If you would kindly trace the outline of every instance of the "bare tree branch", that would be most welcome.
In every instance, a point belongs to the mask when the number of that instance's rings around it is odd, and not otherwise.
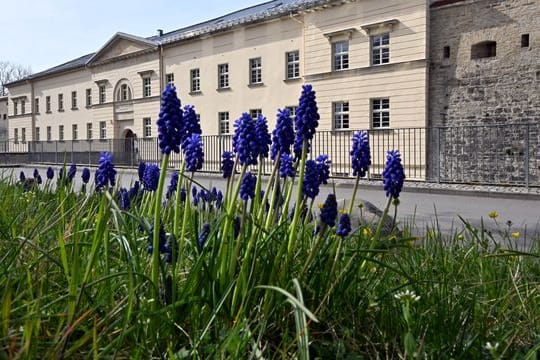
[[[31,74],[32,72],[30,67],[19,64],[17,64],[7,61],[0,61],[0,96],[7,96],[7,89],[4,85],[11,82],[19,80]]]

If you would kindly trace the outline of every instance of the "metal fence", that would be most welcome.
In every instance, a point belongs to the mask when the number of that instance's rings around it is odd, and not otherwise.
[[[380,179],[386,158],[386,151],[390,149],[400,149],[407,179],[412,180],[459,183],[504,184],[523,186],[540,186],[540,124],[507,124],[503,125],[389,129],[368,131],[372,155],[372,166],[367,178]],[[161,156],[156,138],[131,138],[127,139],[27,142],[0,142],[0,164],[51,163],[77,163],[83,165],[96,165],[102,151],[112,152],[116,164],[134,167],[141,161],[158,163]],[[318,131],[312,141],[310,157],[315,157],[319,154],[328,154],[332,162],[331,171],[333,177],[351,177],[352,173],[349,153],[351,148],[354,131]],[[222,151],[232,150],[232,136],[208,136],[203,136],[205,159],[202,172],[220,173]],[[182,160],[182,154],[171,154],[170,166],[178,168]],[[265,160],[263,168],[267,175],[271,170],[271,161]]]

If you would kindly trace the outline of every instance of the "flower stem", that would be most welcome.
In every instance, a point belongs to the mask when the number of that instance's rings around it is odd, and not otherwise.
[[[355,184],[350,202],[349,209],[349,214],[352,218],[353,213],[353,209],[356,196],[359,183],[359,176],[357,176],[356,179]]]
[[[297,192],[297,197],[293,220],[290,226],[289,231],[288,253],[288,257],[290,257],[294,243],[296,239],[297,230],[296,228],[298,224],[299,218],[301,211],[300,204],[302,201],[302,190],[304,178],[305,169],[305,165],[307,157],[308,144],[307,140],[304,140],[303,145],[302,154],[300,164],[300,169],[298,185]]]
[[[169,154],[164,154],[162,159],[160,176],[157,190],[155,195],[154,204],[153,242],[152,265],[152,279],[155,289],[155,298],[152,304],[153,309],[157,311],[159,296],[159,288],[158,284],[159,280],[159,243],[160,221],[160,211],[164,185],[167,172],[167,168],[169,160]]]

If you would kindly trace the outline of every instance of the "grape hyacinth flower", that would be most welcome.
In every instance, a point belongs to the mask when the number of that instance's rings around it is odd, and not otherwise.
[[[139,180],[142,184],[143,180],[144,174],[145,173],[146,163],[144,161],[140,161],[138,167],[138,174]]]
[[[302,189],[302,193],[309,198],[313,199],[317,196],[319,192],[320,180],[320,174],[319,167],[316,161],[312,160],[306,161],[304,179]]]
[[[253,199],[255,195],[256,177],[249,172],[246,172],[242,180],[242,182],[240,186],[240,198],[246,202],[249,198]]]
[[[145,190],[148,191],[155,191],[157,190],[160,173],[160,169],[159,169],[158,165],[151,163],[150,164],[146,164],[145,171],[143,176],[143,180],[142,182]]]
[[[176,190],[178,183],[179,178],[179,174],[178,171],[174,171],[171,175],[170,183],[167,190],[166,194],[166,198],[169,199],[172,197]]]
[[[294,144],[294,153],[297,158],[301,158],[302,149],[304,141],[311,141],[318,126],[318,122],[320,118],[316,101],[315,92],[310,84],[305,84],[303,88],[295,118],[295,126],[296,134]],[[309,153],[309,146],[308,151]]]
[[[368,133],[365,131],[358,131],[353,135],[352,142],[352,150],[350,151],[352,167],[354,176],[365,177],[368,171],[371,164],[371,158],[369,142]]]
[[[276,126],[273,131],[272,134],[271,159],[275,161],[278,154],[290,154],[292,145],[295,139],[293,121],[290,115],[290,111],[288,109],[278,110]]]
[[[331,162],[329,159],[328,155],[324,154],[320,155],[316,158],[317,166],[319,173],[319,184],[327,184],[330,176],[330,166]]]
[[[204,156],[202,140],[200,134],[193,134],[185,140],[185,145],[184,149],[186,168],[187,171],[192,172],[202,169]]]
[[[130,208],[131,203],[130,199],[130,195],[128,191],[124,188],[122,186],[119,191],[119,199],[120,207],[122,210],[126,210]]]
[[[113,163],[111,154],[107,152],[100,153],[101,154],[95,174],[96,190],[99,190],[109,185],[114,186],[116,182],[115,179],[116,175],[116,171]]]
[[[74,163],[72,163],[67,173],[67,180],[68,182],[72,182],[76,174],[76,164]]]
[[[255,130],[257,139],[258,151],[258,155],[267,158],[269,153],[269,146],[272,142],[270,134],[268,128],[267,120],[264,116],[260,115],[256,118],[255,126]]]
[[[336,231],[336,234],[341,237],[345,237],[350,233],[351,229],[350,217],[347,213],[343,213],[340,217],[338,223]]]
[[[159,249],[157,250],[161,253],[167,253],[171,250],[167,247],[167,243],[166,234],[163,228],[163,226],[160,226],[159,231],[159,245],[158,243]],[[148,238],[149,244],[147,250],[149,254],[153,254],[152,236],[154,228],[153,223],[150,227],[148,234]]]
[[[198,244],[201,249],[203,249],[206,242],[210,233],[210,224],[208,223],[204,223],[198,237]]]
[[[293,178],[295,175],[295,170],[293,166],[294,159],[292,155],[290,154],[285,153],[281,155],[279,173],[281,178],[285,178],[288,177]]]
[[[386,192],[386,196],[389,197],[390,196],[395,199],[398,199],[403,186],[404,180],[405,179],[404,170],[401,161],[401,156],[398,150],[391,150],[387,152],[387,160],[385,168],[382,175],[383,176],[384,188]]]
[[[54,177],[54,169],[53,171],[52,167],[48,167],[47,172],[46,170],[46,175],[48,180],[52,180]]]
[[[244,112],[241,117],[235,121],[234,125],[235,129],[232,140],[233,144],[233,151],[237,154],[240,165],[257,165],[257,160],[259,148],[257,144],[258,140],[254,122],[250,115]]]
[[[194,185],[193,185],[191,190],[192,196],[192,198],[197,198],[198,191],[196,186]]]
[[[180,193],[180,200],[181,202],[185,202],[186,201],[187,193],[185,187],[182,187]]]
[[[233,170],[234,166],[234,155],[232,152],[228,151],[224,151],[222,155],[222,160],[221,169],[223,176],[223,178],[227,179],[231,177],[232,175]]]
[[[23,171],[21,171],[19,175],[19,178],[20,182],[25,182],[26,178],[26,177]]]
[[[35,178],[38,185],[42,184],[42,178],[40,174],[38,174],[36,178]]]
[[[86,166],[82,171],[81,178],[84,184],[87,184],[89,182],[90,176],[90,171]]]
[[[323,223],[330,227],[335,226],[337,214],[338,214],[337,205],[336,195],[332,193],[328,195],[326,200],[321,209],[320,218]]]
[[[33,178],[36,179],[39,177],[39,172],[37,168],[35,168],[33,172]]]
[[[183,114],[180,101],[177,96],[176,88],[168,83],[163,93],[161,99],[161,106],[158,121],[157,119],[158,133],[158,142],[162,153],[168,155],[172,151],[179,154],[182,138],[183,126]]]
[[[132,200],[138,197],[139,193],[140,185],[139,181],[135,181],[135,182],[129,191],[129,196],[130,200]]]
[[[194,106],[190,105],[185,105],[183,112],[183,116],[182,141],[181,145],[184,152],[188,145],[187,140],[191,135],[196,134],[202,135],[202,132],[197,115],[194,109]]]

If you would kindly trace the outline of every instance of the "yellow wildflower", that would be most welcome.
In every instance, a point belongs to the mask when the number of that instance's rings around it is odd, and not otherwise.
[[[498,212],[496,211],[491,211],[488,215],[490,218],[495,219],[499,216]]]
[[[514,232],[510,234],[512,235],[511,236],[515,239],[519,238],[520,234],[519,232]]]
[[[362,231],[362,236],[365,238],[371,237],[373,235],[371,229],[369,228],[363,228]]]

